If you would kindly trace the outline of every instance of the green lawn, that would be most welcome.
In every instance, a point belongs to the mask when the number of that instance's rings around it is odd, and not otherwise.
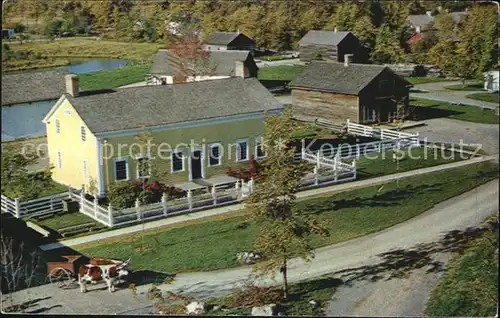
[[[420,84],[430,83],[447,81],[451,81],[451,79],[444,78],[440,77],[407,77],[406,79],[411,83],[415,85]]]
[[[78,76],[82,90],[92,90],[109,89],[134,83],[144,81],[146,75],[149,71],[151,67],[151,64],[145,64],[141,65],[130,65],[118,69],[104,70],[86,74],[82,74]]]
[[[304,70],[305,66],[301,65],[280,65],[282,66],[264,67],[260,68],[258,76],[260,80],[287,81],[291,81],[294,79]]]
[[[465,91],[476,91],[483,90],[483,83],[466,83],[465,86],[461,84],[456,85],[446,86],[445,88],[450,90]]]
[[[425,312],[426,316],[438,316],[493,317],[496,312],[496,301],[491,297],[497,297],[498,293],[498,251],[496,252],[495,243],[498,237],[498,229],[496,233],[489,231],[485,232],[481,238],[475,240],[470,248],[467,249],[462,255],[458,254],[450,261],[448,268],[445,274],[431,294],[427,308]]]
[[[392,160],[393,152],[389,151],[381,153],[373,154],[374,159],[370,159],[365,157],[360,158],[357,165],[358,169],[357,172],[359,180],[366,179],[391,174],[429,167],[453,162],[468,159],[469,156],[464,154],[462,159],[460,153],[457,152],[445,151],[423,147],[418,148],[402,149],[404,156],[399,162],[399,170],[397,164]]]
[[[129,60],[139,62],[151,62],[158,49],[164,46],[156,43],[133,43],[99,40],[79,38],[75,39],[40,43],[12,44],[8,45],[13,52],[18,51],[31,52],[32,58],[2,61],[2,67],[4,72],[13,71],[17,71],[40,68],[67,65],[75,58],[112,58]]]
[[[45,227],[52,230],[57,231],[63,228],[72,226],[82,224],[93,222],[97,224],[98,222],[80,212],[74,212],[72,213],[66,213],[57,215],[50,218],[45,219],[36,221],[36,223]]]
[[[417,117],[418,120],[445,117],[465,121],[490,124],[499,124],[499,117],[492,111],[487,109],[483,109],[479,107],[463,105],[459,106],[444,102],[412,97],[410,100],[410,106],[413,106],[413,112]]]
[[[498,167],[488,162],[475,165],[452,169],[431,174],[417,176],[401,180],[398,189],[395,182],[387,184],[383,187],[377,186],[336,194],[307,199],[299,202],[299,207],[311,213],[316,213],[330,225],[331,236],[326,239],[316,236],[311,237],[313,244],[317,247],[338,243],[378,231],[417,216],[438,203],[467,191],[498,176]],[[247,221],[242,213],[205,219],[140,233],[102,240],[99,244],[91,243],[73,248],[84,254],[126,259],[132,256],[134,269],[171,273],[199,270],[214,270],[238,266],[235,256],[237,252],[251,250],[258,229],[256,225]],[[121,244],[110,244],[118,241]]]
[[[467,95],[466,97],[469,98],[482,101],[493,103],[497,103],[497,105],[500,101],[499,94],[498,92],[494,93],[490,93],[484,92],[486,93],[475,93]]]

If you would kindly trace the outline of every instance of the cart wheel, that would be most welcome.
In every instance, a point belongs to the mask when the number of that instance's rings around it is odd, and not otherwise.
[[[63,268],[55,268],[50,272],[49,277],[51,284],[57,284],[57,286],[61,288],[65,288],[69,286],[72,282],[72,276],[71,272]]]

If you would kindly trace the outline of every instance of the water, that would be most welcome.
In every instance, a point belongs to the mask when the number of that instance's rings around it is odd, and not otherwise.
[[[1,114],[2,132],[1,138],[2,142],[22,138],[38,137],[46,134],[45,126],[41,121],[57,100],[46,101],[23,104],[19,104],[11,106],[2,106]],[[74,60],[72,64],[67,67],[68,71],[73,74],[84,74],[104,70],[121,68],[127,64],[127,60],[115,59],[88,59],[84,60]]]
[[[127,65],[127,61],[120,59],[90,59],[86,60],[76,60],[72,61],[72,64],[67,67],[68,71],[73,74],[82,74],[94,72],[103,70],[120,68]]]

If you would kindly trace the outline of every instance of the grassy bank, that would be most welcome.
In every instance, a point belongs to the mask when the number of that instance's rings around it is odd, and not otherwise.
[[[450,90],[463,91],[476,91],[483,90],[483,84],[481,83],[467,83],[464,85],[460,84],[456,85],[446,86],[445,88]]]
[[[134,83],[144,81],[146,75],[149,71],[151,67],[151,64],[145,64],[141,65],[132,65],[117,69],[104,70],[96,72],[79,75],[80,83],[82,90],[91,90],[110,89]]]
[[[331,195],[307,199],[299,202],[299,207],[311,213],[316,213],[329,224],[331,236],[325,239],[313,235],[312,240],[315,247],[335,244],[378,231],[409,219],[422,213],[438,203],[467,191],[498,176],[498,166],[488,163],[452,169],[427,175],[422,175],[401,180],[398,188],[396,183],[388,183],[383,187],[377,186]],[[246,219],[243,210],[238,214],[225,215],[170,226],[149,231],[102,240],[98,244],[91,243],[74,248],[85,255],[98,255],[102,257],[129,258],[134,259],[133,268],[170,273],[200,270],[212,270],[238,266],[235,256],[237,252],[251,250],[258,229],[256,225]],[[121,244],[110,244],[114,242]]]
[[[111,58],[122,59],[140,62],[150,62],[158,49],[163,46],[159,44],[143,43],[132,43],[85,39],[77,39],[39,43],[13,44],[9,45],[10,50],[21,53],[21,51],[30,52],[32,56],[38,57],[34,59],[22,59],[14,60],[2,63],[3,71],[14,71],[68,65],[71,59],[82,58]]]
[[[497,103],[497,105],[500,101],[500,97],[498,92],[494,93],[488,93],[484,92],[486,93],[475,93],[467,95],[466,97],[472,99],[488,102],[493,103]]]
[[[471,246],[462,254],[455,255],[449,264],[445,274],[431,294],[425,314],[428,316],[446,316],[491,317],[495,315],[496,311],[496,303],[495,298],[498,294],[498,251],[495,246],[498,236],[498,229],[497,232],[486,231],[483,236],[472,242]]]
[[[422,84],[438,82],[451,81],[453,80],[451,79],[450,79],[439,77],[407,77],[406,79],[411,83],[415,85]]]
[[[280,65],[282,66],[265,67],[261,67],[258,74],[259,80],[264,80],[285,81],[290,81],[294,79],[304,70],[305,66],[301,65]]]
[[[492,111],[478,107],[465,105],[459,106],[444,102],[413,97],[410,100],[410,106],[414,106],[414,112],[419,120],[437,118],[443,117],[465,121],[490,124],[499,124],[499,117]]]

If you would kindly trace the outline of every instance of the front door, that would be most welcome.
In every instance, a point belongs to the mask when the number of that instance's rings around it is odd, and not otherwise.
[[[191,154],[191,179],[197,179],[202,178],[201,156],[201,151],[197,150],[198,151],[193,151]]]

